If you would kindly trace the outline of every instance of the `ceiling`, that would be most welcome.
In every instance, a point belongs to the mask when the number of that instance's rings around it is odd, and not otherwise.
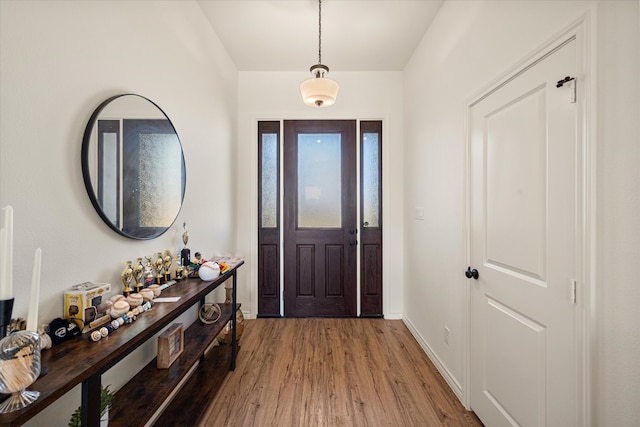
[[[322,0],[322,63],[330,67],[331,71],[399,71],[403,69],[438,11],[444,0]],[[308,70],[310,66],[318,62],[318,0],[196,0],[240,71],[293,71]]]

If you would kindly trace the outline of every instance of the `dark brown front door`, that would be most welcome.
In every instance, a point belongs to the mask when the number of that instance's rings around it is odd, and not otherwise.
[[[356,287],[357,274],[356,269],[358,244],[357,240],[356,185],[356,121],[284,121],[284,312],[286,317],[333,317],[357,315]]]

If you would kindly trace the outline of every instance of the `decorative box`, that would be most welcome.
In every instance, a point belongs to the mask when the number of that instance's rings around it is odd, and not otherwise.
[[[111,284],[96,284],[87,282],[73,286],[70,290],[64,292],[64,312],[63,317],[77,322],[79,327],[81,322],[84,333],[93,328],[99,326],[101,319],[105,317],[106,313],[99,312],[98,307],[103,301],[103,297],[111,291]]]

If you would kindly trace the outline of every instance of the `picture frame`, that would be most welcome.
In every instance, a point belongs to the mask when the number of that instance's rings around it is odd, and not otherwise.
[[[157,369],[168,369],[171,365],[182,353],[184,349],[184,327],[182,323],[174,323],[158,337],[157,364]]]

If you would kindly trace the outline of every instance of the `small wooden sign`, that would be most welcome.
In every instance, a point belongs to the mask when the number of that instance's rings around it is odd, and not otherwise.
[[[158,343],[157,368],[162,369],[167,369],[180,355],[184,349],[184,328],[182,323],[174,323],[158,337]]]

